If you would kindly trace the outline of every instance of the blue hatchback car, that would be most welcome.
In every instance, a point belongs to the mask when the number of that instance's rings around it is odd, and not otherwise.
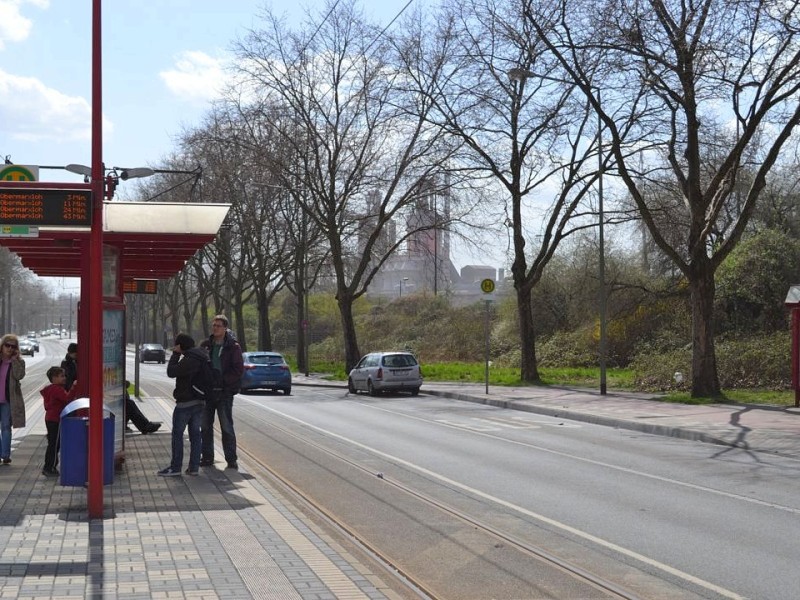
[[[290,369],[284,358],[280,353],[263,351],[243,352],[244,371],[241,380],[241,392],[257,389],[270,389],[274,391],[280,390],[286,395],[291,394],[292,378]]]

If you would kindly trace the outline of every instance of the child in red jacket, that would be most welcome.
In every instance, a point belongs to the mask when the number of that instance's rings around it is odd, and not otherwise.
[[[76,397],[77,387],[74,382],[69,392],[65,391],[64,387],[66,380],[65,369],[53,365],[46,373],[50,384],[40,391],[43,398],[45,413],[45,422],[47,430],[47,446],[44,466],[42,473],[46,476],[58,476],[59,472],[56,467],[57,454],[59,450],[60,416],[62,411],[67,404]]]

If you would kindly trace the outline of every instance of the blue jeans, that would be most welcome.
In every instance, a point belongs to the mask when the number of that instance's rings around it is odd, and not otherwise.
[[[179,402],[173,411],[172,430],[172,457],[171,466],[173,470],[181,472],[184,449],[184,432],[188,424],[190,444],[190,455],[188,469],[196,472],[199,468],[201,452],[201,427],[203,411],[202,403],[183,408]]]
[[[5,458],[10,458],[12,433],[11,420],[10,404],[7,402],[4,403],[0,403],[0,459]]]
[[[216,400],[205,403],[202,428],[202,455],[204,460],[214,461],[214,449],[213,428],[216,414],[219,419],[223,449],[226,462],[230,463],[238,460],[237,453],[236,438],[233,423],[232,411],[233,399],[232,395],[223,394],[218,396]]]

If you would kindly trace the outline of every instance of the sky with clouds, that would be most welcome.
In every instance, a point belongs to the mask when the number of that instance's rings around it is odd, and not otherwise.
[[[115,0],[102,3],[104,159],[106,166],[159,166],[158,161],[175,149],[175,140],[183,130],[199,124],[224,81],[232,42],[258,24],[258,16],[265,5],[265,0]],[[44,165],[91,164],[91,0],[0,0],[0,158],[8,156],[16,164]],[[325,6],[321,0],[274,0],[269,6],[292,21],[302,18],[305,6],[316,12]],[[379,8],[370,2],[370,11],[380,23],[389,23],[409,0],[380,0]],[[41,171],[41,180],[65,180],[63,171]]]
[[[299,23],[309,9],[314,14],[324,10],[324,0],[234,0],[115,0],[102,3],[103,151],[104,163],[109,167],[163,166],[162,160],[177,148],[176,141],[183,130],[199,125],[225,82],[232,43],[257,26],[265,5],[292,23]],[[18,165],[63,166],[72,163],[91,165],[91,80],[92,0],[0,0],[0,163],[5,156]],[[428,0],[363,0],[364,11],[383,27],[389,24],[403,9]],[[81,181],[81,177],[62,170],[40,170],[40,181]],[[463,255],[461,264],[484,261]],[[117,188],[118,196],[125,198],[124,189]]]

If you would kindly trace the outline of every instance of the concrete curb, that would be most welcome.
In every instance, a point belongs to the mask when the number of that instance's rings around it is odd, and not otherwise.
[[[525,402],[482,397],[450,391],[427,388],[422,393],[452,399],[553,417],[567,419],[580,422],[656,435],[706,443],[735,448],[743,447],[741,444],[729,441],[702,431],[681,427],[648,423],[615,417],[611,417],[561,408],[557,409],[549,407],[532,404],[533,400]],[[323,380],[319,383],[313,382],[302,382],[294,380],[293,385],[312,387],[322,387],[332,389],[347,389],[346,384],[330,382]]]
[[[621,429],[631,430],[650,434],[729,446],[733,446],[729,442],[699,431],[671,426],[659,425],[628,420],[624,419],[574,411],[566,409],[557,409],[513,401],[484,398],[437,390],[427,390],[426,393],[448,398],[537,414]]]

